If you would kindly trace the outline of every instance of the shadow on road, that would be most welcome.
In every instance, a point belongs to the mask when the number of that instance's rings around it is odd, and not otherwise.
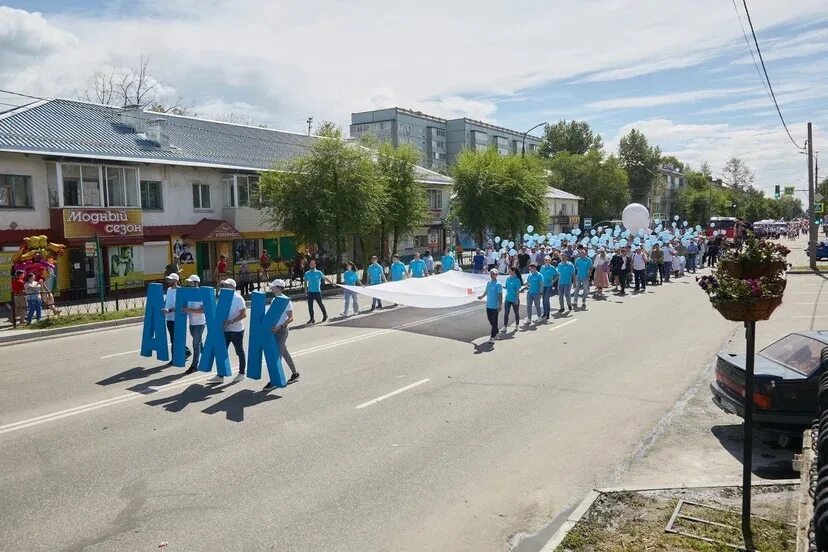
[[[166,366],[164,363],[153,367],[135,367],[96,382],[97,385],[106,386],[118,383],[131,381],[133,380],[145,378],[161,372]]]
[[[267,402],[270,402],[282,398],[282,395],[273,395],[248,389],[245,389],[223,399],[219,402],[201,411],[207,414],[214,414],[225,411],[227,420],[235,422],[243,422],[245,409]]]
[[[752,474],[767,479],[789,479],[796,478],[800,475],[793,470],[792,463],[794,451],[780,447],[773,439],[768,436],[754,432],[754,438]],[[712,426],[711,431],[721,444],[733,457],[741,462],[743,453],[743,424],[738,424]]]
[[[206,401],[214,395],[222,393],[224,389],[223,387],[211,387],[198,384],[192,384],[178,394],[146,402],[147,405],[154,406],[163,406],[164,409],[170,412],[179,412],[191,404]]]

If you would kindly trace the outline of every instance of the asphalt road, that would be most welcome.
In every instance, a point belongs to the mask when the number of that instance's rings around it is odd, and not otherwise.
[[[536,532],[590,489],[618,478],[737,326],[719,317],[689,277],[638,295],[590,302],[587,310],[520,331],[490,347],[483,304],[439,311],[398,308],[292,331],[289,343],[303,377],[298,384],[265,395],[261,380],[207,389],[201,375],[181,377],[181,370],[138,356],[139,326],[0,347],[0,551],[115,551],[154,550],[165,540],[169,551],[507,550],[522,534]],[[332,313],[341,310],[341,299],[326,300]],[[303,305],[297,305],[299,323],[308,319]]]

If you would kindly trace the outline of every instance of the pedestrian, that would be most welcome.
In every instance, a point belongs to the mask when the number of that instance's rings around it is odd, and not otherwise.
[[[548,320],[550,313],[550,301],[558,275],[557,269],[552,265],[552,259],[548,254],[544,258],[544,263],[540,270],[540,272],[543,278],[543,297],[542,301],[543,307],[543,318]]]
[[[273,292],[275,298],[282,298],[287,299],[288,303],[276,324],[272,329],[277,341],[279,348],[279,353],[291,371],[292,374],[287,383],[292,383],[298,380],[300,375],[288,350],[286,344],[289,334],[289,326],[293,321],[293,305],[291,300],[283,294],[285,283],[282,279],[276,279],[270,285],[271,292]],[[269,381],[263,389],[263,391],[270,391],[276,387],[273,381]],[[356,275],[356,269],[352,263],[348,263],[353,267],[353,271]],[[269,308],[273,308],[273,302]]]
[[[327,312],[322,300],[321,287],[323,281],[330,284],[330,282],[321,271],[316,268],[316,261],[312,259],[309,262],[309,268],[304,274],[304,281],[307,292],[307,299],[309,315],[309,320],[308,324],[315,324],[314,301],[318,304],[323,316],[322,323],[328,320]]]
[[[478,274],[482,273],[486,262],[486,258],[483,254],[481,250],[478,248],[473,258],[473,273]]]
[[[228,265],[225,255],[221,255],[215,269],[215,282],[221,282],[225,280],[227,276]]]
[[[441,272],[444,273],[453,270],[455,265],[455,259],[451,253],[450,249],[446,249],[442,258],[441,259]]]
[[[500,274],[507,274],[509,266],[509,258],[507,253],[503,252],[500,257],[498,261],[497,267],[496,267]]]
[[[658,283],[663,285],[664,277],[664,254],[659,244],[653,244],[650,254],[650,260],[655,266],[657,271],[658,277]]]
[[[642,247],[640,245],[633,255],[633,263],[632,261],[634,276],[634,290],[637,294],[640,291],[646,291],[646,272],[647,256]]]
[[[510,270],[510,275],[506,280],[504,284],[505,295],[504,302],[504,327],[501,332],[506,333],[509,323],[510,310],[514,310],[515,320],[515,331],[519,330],[519,294],[520,290],[523,285],[523,281],[517,268],[513,267]]]
[[[183,310],[188,316],[188,320],[189,328],[192,340],[192,357],[191,364],[185,372],[185,374],[190,374],[197,371],[203,344],[202,339],[206,323],[202,301],[188,301],[187,305]],[[198,288],[200,285],[200,277],[194,274],[185,279],[190,287]]]
[[[610,271],[613,287],[613,291],[618,291],[619,285],[621,281],[621,274],[624,263],[624,260],[619,249],[614,249],[613,254],[610,260]]]
[[[180,255],[177,253],[175,253],[172,258],[172,262],[166,265],[164,273],[165,278],[170,275],[174,273],[180,275],[181,270],[180,267]]]
[[[221,282],[221,288],[234,290],[233,298],[227,319],[224,323],[224,331],[225,343],[228,348],[232,344],[239,361],[239,366],[237,374],[231,382],[235,383],[245,380],[246,364],[246,357],[243,344],[244,340],[244,324],[243,320],[247,317],[247,310],[245,301],[237,289],[237,282],[231,278],[227,278]],[[218,384],[223,383],[224,379],[221,375],[217,375],[204,382],[208,384]]]
[[[675,249],[673,248],[671,243],[666,243],[662,249],[663,255],[663,261],[662,265],[663,275],[663,282],[669,283],[672,272],[673,258],[675,255]]]
[[[422,259],[425,264],[425,272],[426,276],[434,274],[434,259],[429,250],[426,250],[423,255]]]
[[[12,314],[12,324],[21,323],[25,320],[27,309],[27,302],[25,292],[25,287],[26,283],[24,270],[15,270],[14,277],[11,281],[11,291],[13,299]]]
[[[580,248],[578,257],[575,262],[576,276],[576,282],[575,305],[577,307],[579,294],[582,298],[582,306],[586,309],[586,302],[590,287],[590,275],[593,264],[592,259],[588,257],[586,248]]]
[[[569,255],[563,254],[562,259],[556,268],[558,275],[558,295],[560,307],[559,311],[561,314],[564,310],[564,298],[566,301],[568,311],[572,311],[571,296],[572,285],[575,283],[575,267],[570,261]]]
[[[362,286],[355,264],[349,261],[346,264],[346,269],[343,276],[344,284],[351,286]],[[342,313],[342,317],[348,317],[349,302],[353,304],[353,311],[357,316],[359,313],[359,308],[357,296],[357,293],[351,290],[345,289],[344,292],[344,309]],[[279,282],[285,283],[281,280],[275,280]],[[271,284],[271,288],[274,288],[273,284]],[[284,288],[283,284],[280,288]]]
[[[371,286],[381,284],[387,282],[383,267],[378,262],[377,256],[371,256],[371,264],[367,267],[368,284]],[[377,298],[372,298],[372,305],[370,309],[371,312],[377,309],[382,309],[383,307],[381,300]]]
[[[486,298],[486,308],[487,318],[491,328],[489,343],[494,344],[498,331],[498,319],[499,313],[502,307],[502,293],[503,287],[497,279],[498,275],[497,269],[491,269],[489,272],[490,276],[490,280],[487,284],[484,293],[478,297],[478,301]]]
[[[165,305],[162,311],[165,315],[166,325],[170,341],[170,360],[166,366],[172,366],[175,352],[175,341],[174,337],[175,333],[175,312],[177,289],[179,286],[180,278],[178,274],[174,272],[165,277],[165,283],[167,287],[165,298]],[[188,347],[185,350],[185,358],[190,357],[191,353]]]
[[[43,308],[51,311],[52,315],[58,316],[57,315],[61,314],[61,310],[56,307],[54,296],[47,282],[56,276],[52,268],[47,269],[47,279],[40,278],[40,282],[42,289],[41,293],[43,304]],[[57,282],[56,277],[53,282]]]
[[[392,258],[392,262],[389,268],[389,275],[391,281],[400,281],[406,279],[408,276],[408,272],[407,268],[404,263],[401,262],[399,256],[395,254]]]
[[[606,255],[606,252],[604,248],[600,248],[594,262],[594,284],[596,288],[595,296],[603,298],[603,290],[609,287],[609,260]]]
[[[537,266],[534,262],[529,264],[529,273],[527,277],[527,319],[526,324],[529,325],[532,323],[532,313],[534,304],[537,317],[535,322],[538,323],[541,319],[542,315],[541,306],[541,298],[543,294],[544,280],[543,275],[537,271]]]
[[[699,248],[697,243],[695,239],[691,239],[687,247],[687,256],[686,263],[688,272],[696,273],[697,263],[696,258],[699,252]]]
[[[420,254],[417,252],[414,253],[414,258],[409,264],[409,271],[410,275],[414,278],[418,278],[427,277],[429,274],[426,263],[420,258]]]
[[[252,282],[250,270],[248,264],[246,260],[242,260],[239,269],[239,284],[242,295],[248,295],[252,290]]]
[[[41,321],[42,311],[42,298],[41,296],[42,288],[41,284],[37,281],[34,273],[29,273],[25,282],[24,289],[27,307],[26,321],[27,325],[31,323],[32,318],[35,314],[37,321]]]
[[[257,284],[260,291],[262,286],[262,281],[269,282],[269,271],[271,264],[271,260],[268,252],[265,248],[260,256],[259,261],[258,280]]]
[[[718,237],[708,242],[708,267],[714,267],[716,266],[721,246],[721,242]]]
[[[707,257],[707,240],[703,237],[699,236],[698,241],[699,251],[697,255],[697,268],[704,268]]]
[[[629,284],[629,279],[633,269],[633,257],[628,246],[622,248],[622,256],[623,262],[620,276],[621,288],[620,295],[626,295],[626,288]]]
[[[517,256],[518,265],[518,269],[520,274],[524,274],[528,272],[528,267],[530,256],[528,248],[524,247],[520,249],[520,250]]]

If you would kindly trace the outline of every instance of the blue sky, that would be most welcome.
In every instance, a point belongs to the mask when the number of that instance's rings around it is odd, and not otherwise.
[[[523,130],[541,121],[584,119],[603,135],[608,151],[616,150],[619,137],[632,128],[639,128],[659,147],[696,166],[707,160],[716,173],[732,154],[746,159],[757,175],[757,185],[769,191],[776,184],[805,184],[804,159],[787,138],[750,57],[732,1],[704,0],[653,3],[645,0],[528,0],[517,5],[493,0],[424,1],[397,4],[379,0],[352,1],[318,0],[311,11],[302,0],[173,0],[83,1],[6,1],[0,12],[0,87],[40,95],[73,97],[87,86],[93,71],[135,62],[141,53],[151,54],[153,72],[170,98],[182,97],[207,117],[231,112],[287,130],[302,131],[307,115],[348,125],[350,112],[397,105],[448,117],[468,116]],[[828,122],[828,7],[824,0],[750,0],[748,4],[777,97],[795,140],[802,145],[806,120],[814,121],[817,150]],[[741,2],[736,2],[745,28],[749,32]],[[13,101],[0,94],[0,102]]]

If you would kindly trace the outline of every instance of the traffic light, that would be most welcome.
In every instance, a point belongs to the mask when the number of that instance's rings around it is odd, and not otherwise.
[[[780,191],[780,185],[775,185],[775,199],[779,200],[781,196]]]

